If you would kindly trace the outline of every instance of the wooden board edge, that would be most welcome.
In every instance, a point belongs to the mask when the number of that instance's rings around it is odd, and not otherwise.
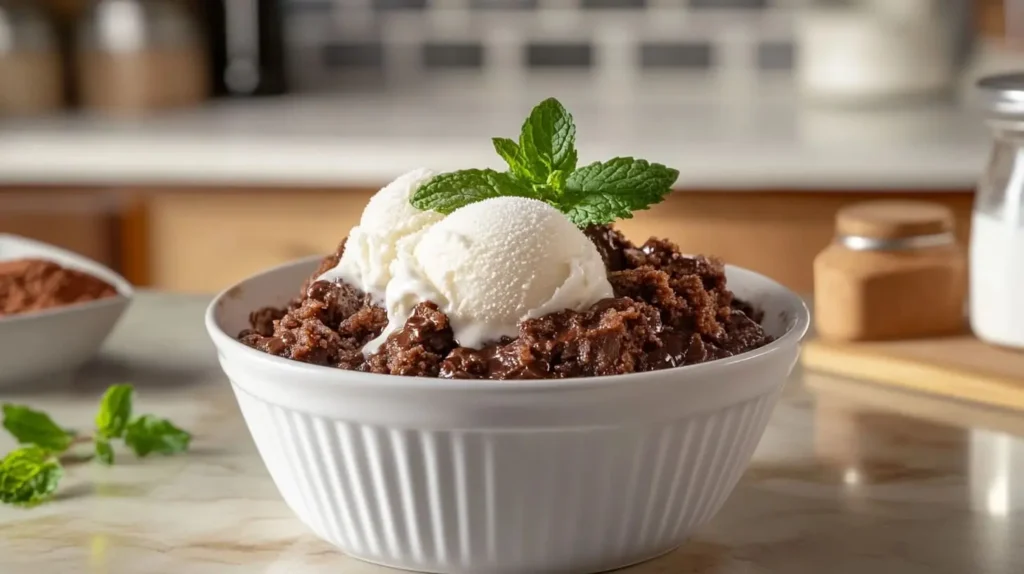
[[[935,393],[919,393],[903,387],[832,376],[827,373],[814,371],[804,378],[804,386],[817,396],[835,397],[865,408],[877,408],[937,423],[963,428],[979,427],[1011,434],[1024,435],[1024,419],[1019,411],[972,401],[953,400]]]
[[[1012,380],[978,374],[947,366],[931,365],[909,360],[863,353],[827,344],[821,341],[809,341],[804,344],[801,359],[804,367],[813,370],[900,387],[905,389],[1003,408],[1024,410],[1024,385]],[[855,361],[859,364],[855,367],[848,364]]]

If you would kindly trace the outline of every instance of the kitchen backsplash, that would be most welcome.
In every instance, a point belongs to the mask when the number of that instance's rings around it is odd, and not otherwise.
[[[510,85],[553,71],[576,74],[580,79],[611,79],[613,85],[626,85],[630,78],[654,75],[709,76],[739,81],[756,80],[765,75],[788,77],[792,71],[795,53],[793,28],[795,0],[286,0],[288,50],[295,89],[304,90],[349,88],[367,83],[410,84],[451,75],[493,83]]]

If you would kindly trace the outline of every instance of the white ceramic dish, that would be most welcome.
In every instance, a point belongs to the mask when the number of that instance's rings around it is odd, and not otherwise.
[[[0,387],[29,382],[48,375],[75,370],[95,355],[129,304],[134,292],[129,282],[113,271],[90,259],[51,245],[13,235],[0,234],[0,261],[25,258],[37,258],[51,260],[63,266],[88,273],[113,285],[119,291],[117,296],[91,302],[0,318]]]
[[[366,374],[304,364],[264,354],[235,341],[254,308],[286,303],[318,263],[313,257],[259,274],[220,294],[207,309],[206,324],[260,454],[286,503],[313,532],[355,558],[405,569],[432,572],[487,573],[596,572],[640,562],[675,549],[717,512],[736,484],[761,437],[779,393],[796,360],[810,317],[799,296],[753,272],[731,267],[726,271],[733,291],[766,310],[766,330],[779,338],[768,346],[734,358],[663,371],[611,377],[547,381],[458,381]]]

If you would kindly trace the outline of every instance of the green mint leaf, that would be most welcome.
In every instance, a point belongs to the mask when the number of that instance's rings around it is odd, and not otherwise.
[[[492,139],[493,144],[496,151],[506,162],[511,167],[513,167],[517,161],[516,157],[520,152],[519,145],[514,141],[508,138],[503,138],[497,137]]]
[[[663,200],[670,191],[678,176],[678,171],[661,165],[627,157],[613,159],[607,162],[597,162],[584,167],[572,173],[565,182],[565,191],[560,201],[560,207],[577,226],[584,227],[588,225],[607,224],[619,219],[631,218],[634,211],[645,209]]]
[[[24,506],[35,506],[51,498],[63,476],[63,468],[45,449],[38,447],[26,447],[8,453],[0,463],[0,503]]]
[[[114,455],[112,447],[109,441],[105,438],[97,437],[94,442],[96,459],[103,464],[108,465],[112,465],[114,462]]]
[[[541,200],[560,210],[580,227],[610,223],[618,219],[631,218],[634,211],[646,209],[663,200],[678,177],[678,170],[632,158],[616,158],[603,163],[599,162],[577,169],[578,155],[575,145],[576,129],[572,116],[557,99],[549,98],[534,107],[521,129],[518,143],[508,138],[492,138],[493,147],[509,166],[509,172],[501,173],[491,170],[466,170],[438,175],[416,191],[410,201],[416,208],[448,214],[466,205],[491,198],[511,196]]]
[[[559,192],[554,189],[550,186],[545,184],[532,184],[533,192],[533,198],[544,201],[557,208],[558,204],[557,203]]]
[[[95,422],[98,434],[106,438],[118,438],[122,437],[131,417],[134,388],[130,385],[114,385],[108,388],[101,400],[99,411],[96,416]]]
[[[522,150],[516,142],[507,138],[493,138],[492,140],[496,151],[507,163],[512,173],[517,177],[525,181],[530,182],[535,181],[536,177],[531,169],[528,161],[524,158]]]
[[[569,174],[567,172],[560,170],[556,170],[551,173],[548,176],[546,184],[551,188],[556,191],[556,194],[559,194],[565,190],[566,182]]]
[[[24,406],[9,404],[4,404],[2,408],[4,428],[8,430],[20,444],[33,444],[49,452],[62,453],[69,448],[75,434],[62,428],[53,421],[50,416],[42,412],[36,411]]]
[[[417,209],[435,211],[446,215],[463,206],[490,198],[512,196],[536,198],[536,194],[530,186],[522,183],[509,174],[487,169],[481,170],[474,169],[440,174],[421,186],[413,195],[410,201]]]
[[[179,453],[188,449],[192,436],[187,432],[174,426],[170,421],[149,415],[144,415],[129,423],[125,435],[125,443],[140,457],[145,457],[152,453],[168,455]]]
[[[539,150],[534,142],[533,133],[534,129],[528,122],[522,127],[522,133],[520,137],[520,153],[519,160],[524,167],[523,169],[530,174],[528,181],[535,183],[541,183],[545,181],[551,170],[550,165],[542,159],[542,152]]]
[[[571,115],[556,98],[548,98],[534,108],[522,128],[519,145],[522,154],[533,172],[535,183],[544,182],[552,171],[560,170],[569,173],[576,169],[577,161],[577,152],[575,148],[576,129]]]
[[[496,137],[491,139],[495,150],[507,164],[512,172],[520,171],[524,173],[528,172],[527,166],[523,163],[522,152],[518,143],[511,139],[507,138]]]
[[[627,219],[632,217],[632,210],[628,202],[620,197],[598,194],[581,197],[565,212],[568,219],[581,229],[594,225],[606,225],[620,219]]]

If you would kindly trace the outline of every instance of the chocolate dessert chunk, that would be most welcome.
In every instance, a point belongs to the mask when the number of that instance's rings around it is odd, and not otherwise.
[[[520,344],[520,340],[505,337],[500,342],[481,349],[475,349],[464,347],[457,347],[452,350],[443,362],[438,376],[442,378],[461,379],[518,379],[523,380],[548,378],[550,371],[547,363],[536,359],[529,353],[529,349]]]
[[[734,310],[743,312],[748,317],[758,324],[762,323],[764,316],[764,312],[750,303],[734,296],[731,306]]]
[[[244,333],[240,336],[246,336],[252,333],[265,337],[269,337],[273,335],[274,331],[274,322],[280,320],[287,313],[287,309],[280,309],[271,307],[267,307],[252,312],[249,317],[249,321],[252,326],[251,331]]]
[[[301,288],[303,294],[307,293],[310,286],[318,280],[323,274],[337,266],[344,252],[347,241],[345,237],[339,244],[334,252],[323,259],[314,273],[306,279]]]
[[[370,372],[398,375],[435,377],[439,374],[442,361],[456,345],[453,334],[448,322],[448,318],[433,302],[424,302],[416,306],[413,313],[404,326],[388,336],[382,347],[368,358],[366,366]]]
[[[623,297],[600,301],[585,312],[566,311],[522,322],[519,339],[530,349],[533,356],[542,358],[549,364],[551,373],[558,378],[589,376],[615,375],[647,370],[646,355],[660,346],[660,335],[663,330],[658,308]]]
[[[716,303],[715,313],[720,320],[728,318],[732,294],[726,287],[724,263],[720,259],[703,256],[684,256],[675,244],[667,240],[651,238],[638,249],[626,249],[625,254],[632,268],[650,266],[663,271],[669,275],[673,289],[694,292],[696,288],[693,284],[693,276],[701,280],[701,291],[705,291],[713,297]]]
[[[649,371],[709,361],[751,351],[772,341],[759,324],[762,315],[747,303],[735,299],[727,287],[724,264],[716,258],[683,255],[677,246],[667,240],[651,239],[638,248],[610,226],[594,226],[585,230],[604,260],[615,295],[581,311],[568,310],[521,322],[516,338],[505,337],[479,349],[458,346],[446,316],[432,301],[421,302],[405,325],[390,335],[376,352],[364,357],[363,346],[381,333],[387,325],[386,312],[357,289],[342,282],[316,281],[319,276],[336,265],[345,245],[326,258],[303,287],[303,296],[285,309],[261,309],[250,316],[251,328],[238,336],[243,343],[272,354],[311,363],[384,374],[465,379],[538,379],[599,376]]]
[[[365,294],[347,284],[316,281],[307,287],[305,297],[287,309],[263,308],[250,315],[251,329],[241,333],[238,338],[244,343],[267,353],[315,364],[357,368],[363,364],[362,347],[382,332],[387,323],[386,311],[370,304]],[[269,319],[272,328],[266,327]]]
[[[604,262],[606,267],[609,272],[624,270],[628,264],[625,253],[626,248],[631,246],[622,233],[608,225],[586,227],[584,232],[595,245]]]
[[[115,287],[98,278],[83,272],[63,267],[55,262],[38,259],[21,259],[0,262],[0,317],[54,308],[116,296],[117,292]]]

